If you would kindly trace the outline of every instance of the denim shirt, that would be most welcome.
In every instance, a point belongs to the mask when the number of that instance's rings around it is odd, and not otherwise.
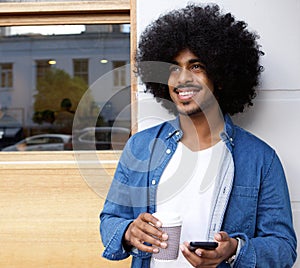
[[[229,116],[225,115],[225,126],[220,138],[226,143],[228,151],[220,177],[216,188],[210,227],[208,238],[212,238],[213,234],[221,230],[226,232],[232,237],[239,237],[245,241],[234,263],[234,267],[252,268],[257,267],[270,267],[274,268],[291,267],[296,259],[296,238],[294,230],[288,189],[283,169],[279,159],[274,150],[265,143],[250,133],[233,124]],[[132,255],[132,268],[149,268],[152,253],[142,252],[133,247],[129,253],[123,248],[122,243],[123,236],[129,224],[143,212],[154,213],[156,209],[155,203],[157,186],[164,170],[176,149],[183,134],[179,126],[179,118],[136,133],[130,138],[124,149],[119,162],[106,200],[100,216],[100,229],[102,241],[105,247],[103,257],[112,260],[120,260]],[[223,262],[217,267],[230,267],[228,263]]]

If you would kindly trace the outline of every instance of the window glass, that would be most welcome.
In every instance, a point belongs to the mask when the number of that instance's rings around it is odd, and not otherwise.
[[[88,59],[74,59],[73,62],[73,71],[74,77],[78,77],[85,81],[87,84],[88,82],[88,72],[89,74],[88,65]]]
[[[45,79],[46,77],[48,72],[49,72],[52,65],[54,61],[55,60],[46,59],[48,60],[36,60],[36,80],[39,81],[39,79]]]
[[[126,70],[124,68],[120,68],[126,64],[126,62],[124,61],[113,61],[113,67],[115,71],[114,74],[114,86],[118,87],[122,87],[126,85]]]
[[[13,87],[12,73],[13,67],[12,63],[0,63],[0,71],[1,75],[0,79],[0,84],[1,90],[9,89]]]
[[[63,150],[76,149],[83,150],[122,149],[130,134],[131,123],[130,112],[130,68],[128,67],[130,59],[130,25],[69,25],[0,27],[0,150],[10,151],[27,150]],[[43,146],[37,146],[38,141],[42,141]]]

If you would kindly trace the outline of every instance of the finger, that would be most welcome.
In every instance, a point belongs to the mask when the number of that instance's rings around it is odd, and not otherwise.
[[[205,258],[212,259],[216,258],[218,255],[216,250],[207,250],[199,248],[194,251],[190,251],[190,249],[189,251],[193,253],[199,257]],[[189,244],[188,242],[184,242],[184,245],[189,249]]]
[[[212,260],[214,260],[219,257],[219,255],[217,251],[218,250],[208,250],[200,249],[196,249],[195,252],[196,255],[200,257]]]
[[[214,237],[216,241],[220,242],[229,241],[230,239],[229,235],[225,232],[221,231],[222,232],[216,233]]]
[[[185,243],[180,245],[180,249],[183,255],[188,261],[192,266],[196,267],[197,264],[199,264],[199,257],[193,253],[188,249],[188,243],[184,242]]]
[[[147,223],[149,222],[144,222],[142,221],[137,223],[137,227],[145,233],[154,237],[160,240],[164,241],[168,239],[168,235],[161,230],[157,228],[151,224]]]
[[[180,245],[180,249],[182,252],[182,253],[189,263],[194,267],[213,267],[215,266],[211,266],[213,262],[210,259],[209,261],[205,258],[199,256],[189,250],[187,241],[186,243],[185,241],[184,244]]]
[[[157,247],[163,248],[167,248],[167,244],[165,241],[168,235],[164,233],[156,228],[152,225],[146,222],[140,220],[135,222],[134,223],[131,227],[130,234],[131,232],[131,240],[135,239],[135,243],[137,244],[133,246],[141,246],[138,244],[142,243],[140,241],[149,243]]]
[[[198,249],[194,252],[190,251],[188,247],[189,245],[189,243],[188,242],[184,242],[184,244],[180,246],[182,253],[187,260],[195,267],[202,267],[200,268],[209,267],[215,267],[219,264],[218,263],[215,258],[208,258],[205,256],[207,253],[211,253],[211,251],[216,251],[214,250],[208,250]],[[196,254],[196,253],[198,251],[202,253]]]
[[[151,214],[149,213],[141,213],[143,214],[139,214],[141,215],[139,216],[142,221],[147,222],[153,224],[156,228],[160,228],[162,225],[162,223],[158,220],[160,219],[158,219]]]
[[[144,244],[144,242],[139,240],[140,239],[134,238],[133,237],[132,244],[133,246],[138,249],[145,252],[156,253],[160,252],[158,247],[155,247]]]
[[[155,253],[159,252],[159,249],[157,248],[167,248],[167,243],[158,239],[152,235],[147,234],[147,233],[140,229],[135,226],[134,226],[131,231],[131,244],[135,247],[143,251],[151,252]],[[153,246],[146,245],[145,246],[145,242],[152,245]],[[151,227],[155,229],[153,226]]]
[[[159,230],[157,229],[153,226],[147,223],[143,222],[138,222],[134,224],[133,224],[130,231],[131,236],[131,240],[136,239],[136,240],[146,242],[160,247],[164,247],[164,243],[163,245],[161,239],[163,233]]]
[[[162,232],[159,228],[162,226],[162,222],[152,215],[148,213],[141,213],[137,220],[143,222],[141,223],[140,223],[142,227],[141,228],[145,230],[147,233],[155,236],[160,239],[164,241],[168,240],[168,236],[167,233]],[[156,228],[152,228],[153,225]]]

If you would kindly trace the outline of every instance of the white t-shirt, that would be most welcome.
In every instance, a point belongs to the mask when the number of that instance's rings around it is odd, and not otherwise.
[[[211,206],[211,201],[214,188],[215,180],[221,162],[223,157],[223,151],[226,145],[221,141],[215,145],[204,150],[193,152],[183,144],[179,142],[177,149],[163,173],[158,186],[157,193],[157,212],[175,212],[180,214],[183,222],[182,227],[180,245],[185,241],[207,240],[208,223]],[[154,259],[154,254],[152,255],[150,267],[155,268],[180,267],[181,268],[192,267],[179,250],[179,256],[177,260],[167,262]]]

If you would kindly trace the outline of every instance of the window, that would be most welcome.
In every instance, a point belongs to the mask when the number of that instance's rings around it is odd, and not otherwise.
[[[115,70],[114,73],[114,86],[117,87],[121,87],[126,85],[126,71],[125,67],[126,63],[125,61],[113,61],[113,69]]]
[[[120,112],[129,106],[131,100],[130,75],[130,68],[119,68],[130,61],[130,21],[129,10],[130,4],[129,0],[113,1],[93,1],[66,1],[62,2],[56,1],[49,2],[45,1],[24,1],[24,3],[4,3],[0,1],[0,48],[3,55],[2,60],[7,63],[1,65],[0,89],[14,87],[14,91],[6,91],[0,90],[0,107],[6,107],[2,112],[15,111],[22,111],[17,120],[21,125],[22,135],[13,138],[10,143],[15,144],[19,141],[36,135],[55,134],[70,135],[72,131],[72,121],[81,99],[90,88],[97,83],[102,76],[118,68],[105,83],[105,87],[95,86],[95,94],[103,97],[96,97],[91,94],[88,105],[82,114],[82,129],[89,127],[112,128],[119,127],[131,130],[131,113],[127,110],[120,116]],[[68,114],[68,124],[58,124],[56,119],[64,116],[60,114]],[[3,134],[0,138],[0,150],[8,144],[3,141],[7,137]],[[90,117],[98,114],[97,121],[90,124]],[[100,59],[107,59],[109,64],[102,64]],[[62,104],[67,101],[71,104],[67,107]],[[48,32],[49,29],[57,32]],[[72,25],[67,24],[72,20]]]
[[[46,77],[48,71],[49,72],[51,68],[51,62],[53,61],[49,60],[36,60],[36,78],[37,80],[42,78]]]
[[[11,63],[4,63],[0,64],[0,71],[1,75],[0,80],[1,89],[11,89],[13,86],[13,64]]]
[[[23,109],[25,115],[22,124],[24,138],[42,134],[65,134],[70,135],[78,130],[91,127],[97,128],[106,127],[121,127],[131,129],[131,115],[123,109],[130,104],[130,87],[126,84],[130,79],[130,70],[124,67],[125,63],[130,61],[130,33],[121,30],[127,28],[120,25],[112,25],[115,27],[101,27],[104,25],[79,25],[74,28],[55,25],[46,28],[41,26],[31,27],[9,27],[0,40],[0,47],[5,57],[14,63],[15,71],[14,80],[10,80],[15,86],[12,92],[0,92],[0,105],[10,110],[18,108]],[[2,66],[2,78],[8,81],[9,67],[7,64]],[[77,147],[82,150],[94,148],[84,143]],[[76,115],[80,125],[75,129],[73,123]],[[81,103],[86,106],[77,114],[78,108]],[[103,58],[108,60],[108,64],[100,63]],[[86,101],[80,102],[83,96],[87,96]],[[80,142],[75,134],[74,142]],[[10,142],[18,142],[17,138]]]
[[[88,66],[88,59],[74,59],[73,62],[73,73],[74,77],[77,77],[82,78],[88,85],[89,80],[88,73],[89,73]]]

